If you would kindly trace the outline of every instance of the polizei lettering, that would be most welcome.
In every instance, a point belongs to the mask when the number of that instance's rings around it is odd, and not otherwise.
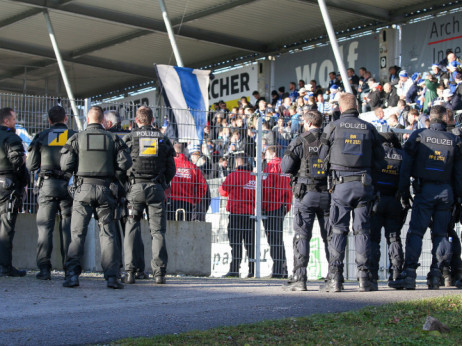
[[[425,143],[430,143],[435,144],[449,146],[453,146],[453,141],[449,139],[436,138],[432,137],[426,137],[425,141],[427,142]]]
[[[341,122],[340,125],[341,128],[354,129],[360,129],[365,130],[367,129],[367,125],[362,123],[347,123]]]
[[[310,152],[315,152],[317,153],[319,151],[319,147],[309,147],[308,150]]]
[[[150,131],[136,131],[136,135],[139,137],[159,137],[159,133],[158,132]]]

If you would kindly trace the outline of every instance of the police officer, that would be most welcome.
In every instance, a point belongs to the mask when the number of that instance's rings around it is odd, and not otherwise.
[[[39,190],[37,220],[38,235],[37,250],[37,265],[40,271],[35,278],[42,280],[51,280],[51,263],[50,259],[53,247],[53,234],[56,216],[59,211],[60,221],[59,229],[60,235],[60,247],[63,265],[71,239],[70,229],[73,201],[68,191],[68,184],[72,174],[62,172],[60,165],[61,150],[69,138],[73,136],[76,132],[70,129],[66,125],[68,119],[64,108],[60,106],[53,106],[48,113],[50,128],[36,135],[28,148],[27,167],[30,171],[38,171],[38,178],[36,184]]]
[[[18,211],[21,204],[21,197],[28,180],[28,173],[25,164],[25,153],[21,138],[15,134],[16,114],[12,108],[2,108],[0,111],[0,277],[7,276],[18,277],[22,277],[26,275],[26,271],[16,269],[12,264],[12,251],[16,220]]]
[[[116,216],[115,222],[118,231],[116,233],[119,246],[121,253],[120,255],[122,259],[123,242],[126,224],[128,219],[128,213],[126,195],[126,187],[128,183],[126,174],[125,173],[118,176],[116,182],[118,189]],[[141,235],[141,233],[133,239],[133,246],[135,249],[136,257],[135,261],[136,263],[135,279],[149,279],[149,274],[145,271],[144,246]],[[104,126],[106,130],[117,135],[121,138],[127,135],[130,131],[122,129],[120,113],[114,110],[104,111]],[[127,277],[123,277],[124,282]],[[123,260],[120,265],[123,266]]]
[[[430,129],[419,129],[413,132],[404,147],[404,158],[400,174],[399,191],[404,205],[409,204],[410,193],[409,189],[411,176],[415,179],[414,188],[415,194],[410,223],[407,235],[406,244],[404,269],[396,280],[389,283],[390,287],[395,288],[416,289],[416,271],[422,247],[422,239],[431,221],[434,221],[431,229],[433,246],[432,253],[436,255],[437,263],[432,265],[427,280],[429,289],[438,289],[442,278],[441,269],[451,261],[451,246],[448,240],[448,225],[454,200],[454,193],[458,196],[462,196],[462,159],[461,142],[459,138],[453,134],[446,132],[446,124],[443,120],[446,114],[446,109],[442,106],[433,106],[430,111]],[[451,185],[454,181],[454,191]]]
[[[124,243],[125,263],[125,268],[127,272],[126,283],[135,283],[134,272],[137,264],[135,260],[137,256],[134,239],[140,236],[141,230],[140,220],[145,209],[148,216],[152,242],[152,259],[151,264],[156,284],[165,284],[165,279],[168,257],[165,240],[166,226],[165,190],[175,175],[176,170],[174,160],[175,152],[169,139],[162,134],[158,129],[153,127],[153,113],[150,107],[142,106],[136,112],[136,123],[138,127],[125,137],[124,140],[129,148],[133,163],[132,167],[129,172],[130,187],[127,194],[129,218],[127,223]]]
[[[370,241],[370,215],[374,193],[372,184],[371,171],[374,163],[384,156],[378,133],[373,125],[358,118],[357,101],[353,94],[344,93],[339,96],[339,104],[341,115],[339,119],[328,124],[324,130],[322,137],[322,145],[320,149],[320,158],[328,169],[333,182],[331,198],[330,221],[328,240],[329,248],[329,271],[325,285],[320,287],[320,291],[337,292],[342,291],[344,256],[350,221],[350,214],[353,213],[353,231],[355,238],[356,262],[358,271],[359,291],[369,291],[377,289],[372,282],[368,265],[368,253]]]
[[[88,230],[88,224],[93,213],[98,220],[100,228],[101,262],[108,288],[119,289],[124,287],[118,280],[119,268],[121,259],[116,236],[117,229],[114,220],[114,211],[117,205],[116,200],[117,194],[114,180],[131,167],[132,162],[127,148],[123,141],[116,135],[105,131],[103,127],[104,117],[103,110],[98,106],[92,106],[89,111],[87,117],[87,129],[71,137],[63,147],[60,163],[61,168],[64,172],[75,174],[74,182],[76,180],[71,226],[71,243],[69,247],[65,265],[66,278],[63,287],[72,287],[79,286],[79,276],[82,270],[81,259],[83,255],[85,238]]]
[[[294,260],[293,278],[285,288],[292,291],[306,291],[307,269],[312,231],[315,219],[317,216],[324,245],[327,259],[329,259],[327,244],[327,233],[329,216],[330,196],[327,187],[327,175],[323,168],[323,164],[318,155],[321,142],[323,115],[317,111],[312,110],[303,115],[305,132],[293,140],[285,153],[281,163],[282,172],[291,174],[293,178],[293,189],[295,198],[294,211],[294,229],[295,233],[293,242]]]
[[[403,209],[399,199],[396,195],[398,188],[400,170],[403,156],[403,153],[399,139],[394,133],[389,132],[380,134],[385,155],[378,166],[373,171],[373,178],[376,195],[376,200],[374,204],[371,217],[370,254],[370,269],[374,286],[377,285],[380,256],[380,250],[381,234],[382,226],[385,230],[385,236],[388,247],[388,254],[390,261],[389,276],[389,281],[395,280],[401,271],[404,261],[404,257],[400,233],[409,209]]]

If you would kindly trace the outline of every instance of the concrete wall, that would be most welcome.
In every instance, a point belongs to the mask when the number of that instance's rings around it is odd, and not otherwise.
[[[209,276],[211,272],[211,224],[204,222],[190,222],[168,221],[166,238],[169,260],[167,270],[168,274],[180,274],[204,276]],[[35,214],[20,214],[17,221],[13,252],[13,264],[19,268],[36,269],[36,255],[37,233]],[[99,233],[97,223],[92,219],[90,223],[85,246],[85,254],[82,263],[84,270],[95,271],[101,271]],[[150,265],[151,261],[151,238],[147,221],[142,220],[142,236],[145,247],[145,256],[146,270],[151,271]],[[52,264],[54,269],[62,269],[62,262],[59,245],[60,245],[58,228],[56,223],[54,235],[54,250],[52,256]]]

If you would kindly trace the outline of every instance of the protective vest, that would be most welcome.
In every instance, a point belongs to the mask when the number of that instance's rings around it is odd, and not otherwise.
[[[301,161],[300,169],[298,175],[299,178],[305,178],[319,180],[326,180],[327,176],[327,172],[323,168],[323,161],[319,157],[319,148],[321,144],[321,139],[322,131],[321,130],[317,131],[310,131],[305,133],[300,136],[303,146],[303,158]]]
[[[419,133],[418,139],[419,143],[415,160],[412,170],[412,176],[425,180],[438,182],[449,183],[452,176],[452,170],[454,162],[454,155],[456,143],[456,136],[451,133],[427,129],[426,129]]]
[[[153,179],[164,174],[167,158],[167,153],[169,152],[164,135],[157,129],[156,129],[151,126],[145,126],[145,127],[134,129],[131,133],[132,142],[131,155],[133,163],[131,170],[134,177],[150,178]]]
[[[381,163],[381,167],[374,172],[374,179],[376,186],[377,190],[382,193],[389,194],[393,194],[397,191],[399,182],[401,164],[403,159],[403,150],[394,148],[387,145],[384,145],[385,156],[383,161]]]
[[[5,147],[4,145],[7,139],[10,137],[15,135],[13,132],[7,131],[2,128],[1,130],[0,128],[0,174],[13,174],[14,170],[13,166],[9,160],[5,151]]]
[[[42,132],[39,136],[40,149],[41,157],[41,165],[40,167],[41,171],[51,171],[60,170],[60,161],[61,155],[60,151],[70,137],[76,133],[76,132],[64,126],[54,126],[49,129]]]
[[[355,117],[343,117],[336,121],[335,133],[335,137],[332,145],[330,149],[330,157],[329,161],[331,165],[341,166],[351,168],[363,169],[372,167],[372,140],[371,125]]]
[[[88,128],[84,131],[79,133],[77,138],[79,150],[78,157],[78,167],[77,176],[110,178],[114,176],[115,172],[115,162],[116,158],[115,147],[115,143],[116,135],[110,133],[101,128]]]

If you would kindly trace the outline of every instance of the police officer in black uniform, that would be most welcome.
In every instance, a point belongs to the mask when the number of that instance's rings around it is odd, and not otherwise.
[[[320,291],[337,292],[342,290],[345,250],[350,221],[350,214],[353,213],[353,231],[355,238],[356,262],[358,271],[359,291],[369,291],[377,289],[372,282],[368,265],[368,255],[370,243],[370,215],[374,193],[372,183],[371,171],[375,162],[383,158],[383,150],[378,132],[373,125],[358,118],[357,101],[353,94],[343,93],[339,98],[339,105],[341,113],[340,119],[328,124],[324,130],[321,141],[320,156],[329,172],[333,182],[331,198],[330,221],[328,240],[329,246],[329,271],[325,285],[320,287]]]
[[[403,209],[400,201],[396,194],[398,190],[399,177],[403,154],[400,142],[397,136],[391,132],[380,134],[385,155],[379,166],[373,170],[373,178],[376,195],[376,200],[374,204],[371,217],[370,254],[370,268],[373,284],[377,285],[380,256],[381,256],[380,250],[381,234],[382,226],[385,230],[385,236],[388,247],[388,254],[390,261],[390,265],[389,272],[390,276],[389,281],[395,280],[401,271],[404,261],[404,257],[400,233],[406,217],[408,209]]]
[[[30,171],[38,171],[38,178],[36,184],[39,190],[37,220],[38,235],[37,252],[37,265],[40,271],[36,276],[38,280],[51,280],[51,263],[50,259],[53,247],[53,234],[56,216],[59,211],[60,221],[59,227],[60,237],[60,247],[63,265],[71,239],[70,229],[73,201],[68,191],[68,184],[71,177],[71,173],[64,173],[60,167],[61,150],[69,138],[77,133],[66,126],[67,118],[64,108],[60,106],[53,106],[48,113],[48,117],[51,127],[35,136],[28,148],[27,167]]]
[[[118,280],[119,269],[121,260],[116,235],[117,230],[114,221],[114,214],[117,194],[114,180],[131,167],[132,161],[127,147],[123,141],[116,135],[104,130],[103,126],[104,118],[103,110],[97,106],[93,106],[87,114],[87,129],[71,137],[63,147],[60,164],[63,171],[67,173],[75,173],[76,182],[71,227],[71,243],[69,247],[65,265],[66,277],[63,287],[72,287],[79,286],[79,276],[82,270],[81,259],[83,255],[85,238],[88,230],[88,224],[93,213],[98,220],[100,228],[101,262],[108,288],[118,289],[124,287]]]
[[[414,190],[415,194],[410,223],[407,235],[406,244],[404,269],[397,279],[389,283],[390,287],[402,289],[416,289],[416,270],[419,265],[418,261],[422,250],[422,239],[431,221],[433,222],[431,229],[433,246],[432,253],[437,259],[437,264],[433,263],[427,277],[428,289],[438,289],[441,283],[442,275],[441,269],[451,261],[452,250],[448,238],[448,225],[451,215],[451,210],[456,196],[462,196],[462,157],[461,142],[459,138],[453,134],[446,132],[446,124],[443,120],[446,115],[446,109],[442,106],[433,106],[430,111],[430,129],[419,129],[413,132],[405,144],[403,164],[400,174],[399,191],[404,205],[409,204],[410,193],[409,188],[411,175],[414,179]],[[450,185],[454,182],[454,188]]]
[[[130,187],[127,194],[129,218],[127,223],[124,243],[125,267],[127,274],[125,283],[135,283],[136,258],[137,254],[134,245],[134,237],[140,237],[141,229],[140,221],[145,208],[148,216],[152,242],[152,260],[151,264],[156,284],[164,284],[168,258],[165,240],[166,226],[165,190],[175,175],[176,171],[174,159],[175,152],[169,139],[156,128],[152,127],[153,119],[153,112],[149,107],[143,106],[137,110],[136,117],[137,128],[123,139],[129,148],[133,161],[133,165],[129,172]]]
[[[126,192],[128,184],[128,180],[126,174],[124,174],[116,180],[118,187],[118,193],[116,215],[116,225],[118,229],[117,235],[118,237],[118,242],[121,253],[121,257],[122,259],[123,242],[126,224],[128,220],[128,214]],[[149,279],[149,274],[145,270],[144,249],[144,245],[142,240],[141,233],[138,233],[133,240],[133,245],[136,256],[135,260],[136,264],[135,279]],[[130,131],[122,129],[121,120],[119,112],[111,110],[104,112],[105,120],[104,126],[107,131],[117,134],[121,138],[127,135]],[[123,277],[124,282],[127,277]],[[123,267],[123,262],[120,263]]]
[[[295,233],[293,242],[294,260],[293,278],[285,288],[292,291],[306,291],[307,269],[312,231],[316,216],[320,226],[321,234],[325,247],[327,259],[329,259],[327,244],[327,236],[330,202],[330,195],[327,188],[327,175],[323,168],[323,164],[319,157],[318,153],[321,142],[323,115],[316,111],[309,111],[303,115],[305,132],[293,140],[285,153],[281,163],[281,171],[293,175],[292,184],[295,196],[294,213],[294,229]]]
[[[26,275],[26,271],[16,269],[12,264],[12,255],[13,241],[15,230],[15,225],[18,211],[22,203],[21,200],[24,188],[27,184],[29,176],[25,164],[25,152],[21,138],[15,134],[16,114],[12,108],[2,108],[0,111],[0,277],[7,276],[18,277],[22,277]]]

